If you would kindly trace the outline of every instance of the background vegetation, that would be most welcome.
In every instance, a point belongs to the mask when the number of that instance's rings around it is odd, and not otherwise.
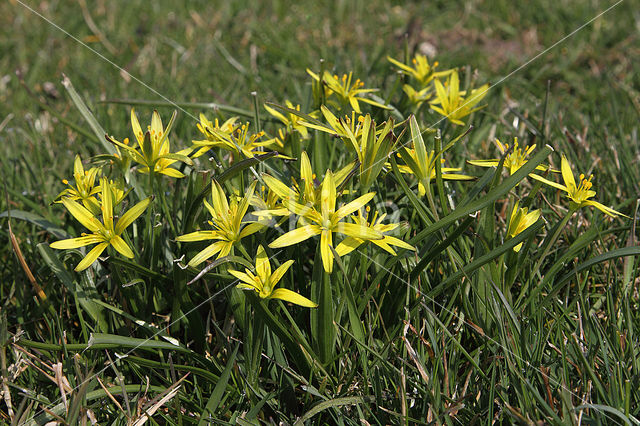
[[[457,159],[493,157],[493,136],[539,138],[568,155],[582,170],[595,172],[599,200],[632,216],[640,190],[638,119],[640,111],[640,14],[631,1],[540,1],[521,7],[507,1],[443,2],[336,1],[328,2],[125,2],[79,1],[7,1],[0,5],[0,164],[7,196],[0,197],[0,209],[33,212],[47,223],[14,218],[11,222],[22,256],[48,300],[39,299],[11,244],[7,219],[2,219],[0,263],[2,314],[2,366],[5,405],[10,393],[16,419],[87,419],[87,406],[101,418],[132,419],[154,405],[152,399],[190,371],[176,397],[155,414],[158,422],[193,423],[208,408],[213,422],[295,421],[303,416],[313,422],[356,424],[362,417],[370,423],[486,423],[494,419],[515,422],[576,422],[585,418],[604,423],[634,423],[640,418],[637,259],[629,257],[608,261],[575,276],[550,304],[529,304],[515,313],[494,294],[486,297],[493,326],[488,328],[445,311],[457,296],[453,291],[405,306],[412,313],[387,329],[375,322],[402,311],[392,300],[367,309],[364,319],[385,328],[365,337],[380,344],[373,353],[345,343],[331,381],[324,383],[266,366],[269,381],[257,388],[241,367],[243,337],[226,316],[215,316],[224,296],[198,307],[196,320],[177,322],[168,332],[198,353],[168,350],[162,339],[119,359],[142,340],[152,335],[152,329],[135,323],[134,318],[163,327],[173,323],[171,300],[181,295],[169,285],[164,287],[166,302],[130,310],[106,283],[94,283],[106,307],[108,333],[124,337],[85,350],[92,322],[81,315],[79,296],[45,257],[37,244],[54,240],[55,228],[70,230],[74,224],[59,206],[49,204],[62,189],[61,179],[71,176],[73,157],[79,151],[85,159],[100,152],[101,146],[63,88],[62,73],[66,74],[109,134],[129,135],[128,106],[112,102],[122,98],[150,100],[167,118],[173,108],[162,103],[210,102],[253,110],[255,90],[258,102],[291,100],[310,106],[310,80],[304,69],[319,69],[320,59],[339,72],[351,71],[386,94],[395,81],[387,55],[402,59],[405,50],[435,55],[444,68],[470,66],[478,81],[495,84],[484,101],[488,106],[475,116],[474,129],[455,152]],[[567,248],[589,229],[590,241],[566,259],[552,252],[548,263],[564,262],[563,275],[587,260],[615,249],[638,244],[634,221],[610,221],[591,211],[574,216],[558,245]],[[195,118],[204,108],[185,105],[174,127],[172,143],[185,148],[195,136]],[[216,290],[215,284],[189,287],[189,297],[197,306]],[[93,371],[116,400],[110,400],[97,380],[78,387]],[[60,389],[66,382],[74,391],[62,402]],[[403,279],[391,279],[387,286],[404,290]],[[566,37],[609,7],[609,11],[563,41]],[[560,198],[550,201],[544,213],[551,215]],[[145,118],[152,108],[136,107]],[[8,421],[6,404],[1,415]]]

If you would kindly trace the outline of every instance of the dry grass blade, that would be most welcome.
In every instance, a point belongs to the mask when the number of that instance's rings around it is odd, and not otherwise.
[[[180,389],[180,383],[190,374],[186,374],[175,383],[168,388],[162,393],[155,398],[151,400],[147,407],[143,408],[143,413],[141,417],[136,420],[133,424],[133,426],[140,426],[146,423],[153,414],[163,405],[172,399],[177,393]]]
[[[37,282],[26,261],[22,252],[20,248],[19,243],[12,229],[10,213],[7,218],[8,222],[8,230],[11,243],[14,252],[22,268],[27,276],[33,287],[36,293],[42,302],[46,302],[47,298],[42,288]],[[7,211],[10,212],[9,203],[8,193],[6,187],[6,182],[5,185],[5,196],[7,208]]]
[[[121,405],[104,385],[102,381],[101,381],[99,377],[96,377],[99,384],[105,392],[111,401],[117,406],[120,411],[126,415],[125,411]]]
[[[55,374],[55,381],[59,388],[63,404],[65,408],[65,412],[68,412],[69,407],[66,393],[67,389],[71,389],[66,378],[63,373],[62,363],[57,363],[53,366]]]

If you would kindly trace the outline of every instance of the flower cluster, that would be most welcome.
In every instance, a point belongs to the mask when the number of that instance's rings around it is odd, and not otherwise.
[[[241,272],[231,267],[221,271],[239,280],[238,288],[255,292],[261,300],[279,299],[305,307],[317,307],[313,301],[282,286],[277,288],[294,261],[288,258],[273,272],[270,260],[291,246],[308,247],[307,240],[317,237],[317,250],[324,274],[333,274],[335,259],[372,249],[384,255],[410,257],[417,249],[396,232],[402,228],[406,237],[409,228],[388,220],[388,214],[371,206],[374,199],[384,206],[388,186],[408,178],[411,201],[426,196],[436,221],[438,216],[432,195],[436,188],[444,204],[450,184],[462,185],[477,178],[460,167],[447,166],[449,152],[465,134],[459,134],[442,144],[441,133],[446,126],[421,130],[417,114],[401,115],[395,107],[374,96],[378,89],[368,88],[351,73],[340,76],[324,71],[318,74],[308,71],[314,81],[317,110],[306,113],[301,106],[287,100],[282,108],[270,103],[263,106],[273,118],[266,125],[267,131],[253,131],[251,123],[220,115],[211,120],[201,113],[196,128],[203,139],[193,139],[190,147],[173,152],[169,137],[175,121],[175,112],[165,127],[157,110],[152,113],[150,125],[144,131],[131,108],[131,128],[136,144],[106,136],[116,147],[114,155],[96,157],[109,160],[104,165],[85,168],[79,155],[74,159],[73,182],[63,180],[66,187],[55,200],[89,231],[79,237],[53,242],[51,248],[72,249],[95,244],[76,267],[76,272],[90,268],[107,248],[131,260],[138,253],[148,254],[157,232],[156,217],[165,217],[172,231],[162,244],[172,244],[187,256],[187,267],[194,268],[210,261],[211,268],[227,262],[256,265]],[[463,119],[482,108],[479,104],[490,86],[461,89],[458,70],[436,71],[437,62],[431,65],[425,56],[417,55],[409,65],[388,57],[408,81],[403,89],[416,114],[423,103],[455,125],[463,125]],[[571,213],[588,205],[614,217],[623,214],[594,200],[593,176],[580,175],[577,182],[566,157],[562,154],[560,170],[563,184],[551,180],[555,170],[545,164],[530,168],[529,178],[567,193]],[[469,160],[468,164],[481,167],[503,167],[513,176],[530,161],[535,146],[521,146],[516,137],[511,145],[495,141],[501,158]],[[507,239],[516,238],[541,219],[541,209],[531,209],[536,197],[529,196],[524,208],[513,190],[510,213],[503,235]],[[179,209],[181,199],[168,203],[165,197],[171,185],[161,180],[187,178],[188,186],[184,212]],[[210,152],[223,163],[209,182],[198,186],[202,174],[209,175],[201,158]],[[135,227],[133,241],[125,230],[147,210],[146,224]],[[134,170],[146,176],[149,187],[129,178]],[[433,144],[426,144],[423,134],[433,134]],[[274,167],[266,159],[280,162],[281,168]],[[127,201],[132,193],[138,198],[136,203]],[[375,110],[362,114],[364,105]],[[522,251],[521,241],[512,249]],[[386,113],[394,108],[395,117]],[[151,204],[155,196],[160,203]],[[288,219],[289,229],[282,227]],[[145,258],[158,258],[152,253]],[[265,247],[272,250],[270,258]]]

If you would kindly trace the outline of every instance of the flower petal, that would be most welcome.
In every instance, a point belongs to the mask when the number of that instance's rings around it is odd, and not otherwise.
[[[563,153],[561,161],[561,171],[565,186],[570,190],[567,192],[570,192],[576,188],[576,185],[572,171],[568,161]]]
[[[238,271],[232,270],[228,270],[229,273],[247,285],[252,289],[256,289],[256,284],[246,273]],[[238,287],[241,285],[240,283]]]
[[[276,195],[282,199],[297,198],[297,194],[295,190],[289,187],[279,180],[267,174],[263,174],[262,177],[265,183],[271,191],[273,191]]]
[[[284,247],[296,244],[306,240],[312,237],[321,233],[322,231],[321,227],[317,225],[307,225],[288,232],[282,235],[268,245],[271,248],[277,248]]]
[[[50,247],[56,249],[72,249],[82,247],[87,245],[96,243],[104,241],[104,238],[98,235],[87,235],[82,237],[67,239],[56,241],[50,244]]]
[[[321,234],[320,249],[324,268],[326,272],[330,274],[333,269],[333,259],[334,257],[330,247],[332,247],[332,235],[331,231],[323,230]]]
[[[346,237],[335,249],[337,254],[341,257],[353,251],[365,241],[352,237]]]
[[[475,166],[484,167],[497,167],[499,163],[499,160],[493,159],[491,160],[467,160],[467,163]]]
[[[124,240],[119,235],[115,235],[110,241],[110,244],[121,254],[126,257],[130,259],[134,257],[134,253]]]
[[[212,193],[212,205],[216,212],[219,217],[224,217],[228,215],[229,207],[226,195],[225,195],[223,190],[219,183],[215,180],[214,180],[211,187]]]
[[[137,219],[146,209],[152,200],[152,197],[148,197],[138,203],[132,207],[120,217],[115,226],[115,232],[117,235],[121,235],[127,227]]]
[[[289,260],[279,266],[271,275],[271,283],[272,287],[275,287],[276,285],[281,279],[290,267],[294,262],[294,260]]]
[[[216,231],[196,231],[191,233],[183,235],[176,237],[176,241],[181,242],[191,242],[207,240],[216,239],[219,237]]]
[[[598,209],[604,213],[610,216],[615,217],[619,215],[622,216],[627,217],[629,217],[615,210],[596,201],[592,200],[587,200],[582,203],[581,206],[583,205],[587,205],[592,206]]]
[[[91,212],[84,207],[78,203],[64,197],[61,201],[70,213],[85,227],[93,232],[96,232],[104,228],[102,224]]]
[[[84,270],[91,266],[100,255],[105,250],[109,243],[103,242],[94,247],[76,267],[75,271],[79,272]]]
[[[240,239],[259,231],[264,227],[264,225],[256,222],[257,223],[251,223],[243,227],[239,235]]]
[[[222,241],[218,241],[208,246],[191,259],[188,264],[190,266],[196,266],[213,256],[222,250],[228,242]]]
[[[361,196],[345,205],[340,207],[335,213],[336,216],[341,219],[354,212],[360,209],[365,205],[375,196],[376,192],[371,192]]]
[[[256,273],[265,283],[267,278],[271,275],[271,268],[270,264],[269,259],[262,245],[259,245],[257,250],[256,257]]]
[[[301,179],[305,180],[304,181],[304,185],[306,197],[308,199],[313,196],[314,190],[313,173],[309,159],[306,152],[304,150],[301,155],[300,172]]]
[[[335,211],[336,195],[336,187],[334,179],[333,174],[329,169],[325,176],[324,180],[322,184],[321,195],[321,205],[323,214],[328,213],[332,213]]]
[[[391,245],[405,249],[410,250],[416,251],[416,248],[409,244],[404,241],[392,236],[385,236],[383,239],[384,242]],[[371,241],[375,243],[378,241],[376,240]]]
[[[570,189],[565,186],[549,180],[533,173],[528,176],[543,183],[553,187],[560,190],[564,191],[568,193]]]
[[[182,178],[186,176],[183,173],[176,169],[171,167],[165,167],[156,172],[161,174],[168,175],[166,176],[177,178]]]
[[[101,178],[101,206],[102,218],[105,228],[109,230],[113,230],[113,196],[112,192],[111,187],[106,177]]]
[[[132,107],[131,112],[131,122],[132,128],[134,135],[136,138],[140,147],[142,147],[142,145],[144,138],[144,134],[142,130],[134,110]]]
[[[316,308],[318,305],[310,300],[299,294],[290,290],[283,288],[279,288],[274,290],[271,294],[269,298],[274,299],[278,299],[295,304],[301,306],[311,308]]]
[[[340,222],[336,226],[334,230],[345,235],[365,240],[378,240],[383,238],[383,235],[378,231],[370,227],[349,223]]]

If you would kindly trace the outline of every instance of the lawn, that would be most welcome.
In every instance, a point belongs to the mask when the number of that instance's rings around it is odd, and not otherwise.
[[[640,15],[631,1],[538,1],[520,5],[505,1],[443,2],[332,1],[328,2],[114,2],[9,0],[0,4],[0,147],[3,193],[0,202],[0,234],[5,241],[0,256],[0,364],[3,382],[0,418],[8,424],[81,423],[150,424],[490,424],[494,422],[533,424],[640,424],[638,240],[640,72]],[[363,117],[352,116],[353,96],[341,96],[337,87],[350,72],[375,92],[358,94]],[[433,67],[423,81],[406,71],[423,54]],[[99,253],[78,244],[54,242],[83,235],[107,250]],[[67,191],[93,173],[89,192],[72,201]],[[447,112],[439,91],[464,102]],[[131,107],[148,135],[131,131]],[[476,165],[486,159],[497,159],[489,168]],[[464,93],[454,94],[455,74]],[[150,120],[156,109],[164,125]],[[234,232],[219,231],[226,220]],[[579,181],[573,193],[568,176]]]

